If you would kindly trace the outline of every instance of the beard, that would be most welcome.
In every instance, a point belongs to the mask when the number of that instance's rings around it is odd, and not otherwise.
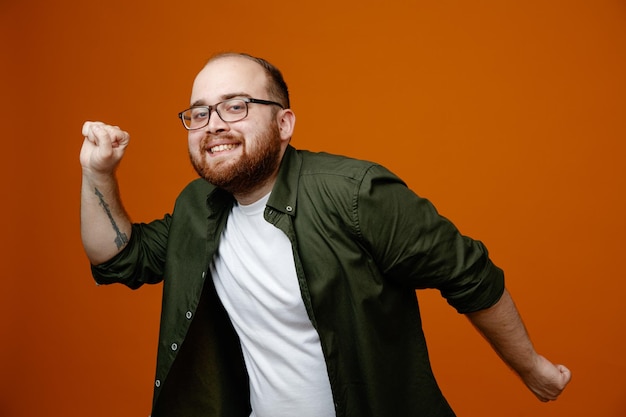
[[[280,163],[281,141],[277,125],[274,120],[270,127],[256,137],[258,147],[249,152],[245,142],[241,143],[242,150],[239,160],[232,164],[221,162],[214,166],[204,158],[210,137],[205,137],[200,143],[198,151],[200,156],[194,156],[190,149],[189,153],[192,165],[198,174],[208,182],[233,194],[246,194],[261,186],[273,176]],[[232,135],[226,134],[221,137],[227,139],[235,139]]]

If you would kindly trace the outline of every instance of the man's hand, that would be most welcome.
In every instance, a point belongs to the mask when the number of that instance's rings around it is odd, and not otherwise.
[[[95,174],[112,174],[115,170],[122,158],[125,150],[129,143],[130,138],[129,134],[118,127],[105,124],[101,122],[90,122],[88,121],[83,124],[82,133],[85,138],[80,155],[80,162],[84,170],[90,171]]]
[[[542,356],[537,354],[535,367],[529,372],[520,376],[526,385],[535,395],[539,400],[544,402],[556,400],[567,385],[571,379],[571,373],[568,368],[562,365],[555,365]]]

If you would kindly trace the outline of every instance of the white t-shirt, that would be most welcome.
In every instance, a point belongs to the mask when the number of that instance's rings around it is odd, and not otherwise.
[[[334,417],[335,413],[329,379],[319,337],[306,313],[297,278],[291,244],[285,233],[263,219],[264,210],[270,195],[248,206],[234,205],[221,239],[219,249],[211,267],[216,290],[229,316],[240,339],[250,381],[251,417]]]

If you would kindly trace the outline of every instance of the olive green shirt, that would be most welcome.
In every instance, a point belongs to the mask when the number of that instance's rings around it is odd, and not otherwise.
[[[464,236],[427,201],[414,193],[396,176],[378,164],[328,154],[300,151],[288,146],[278,176],[263,217],[285,233],[291,241],[301,295],[313,326],[319,333],[338,417],[370,417],[407,416],[438,417],[455,416],[439,389],[430,366],[415,289],[436,288],[459,313],[466,313],[488,308],[497,302],[504,290],[503,272],[491,262],[484,244]],[[150,223],[134,224],[129,244],[113,260],[91,268],[97,283],[122,283],[134,289],[145,283],[163,282],[163,299],[152,417],[248,417],[250,412],[248,378],[237,336],[215,291],[208,267],[218,251],[220,237],[234,202],[233,196],[200,179],[190,182],[177,199],[173,212]]]

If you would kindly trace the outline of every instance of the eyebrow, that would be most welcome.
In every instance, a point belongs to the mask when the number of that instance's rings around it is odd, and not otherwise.
[[[233,93],[225,94],[219,97],[219,102],[227,100],[234,98],[238,98],[243,97],[251,98],[251,94],[240,92],[236,92],[238,93]],[[207,105],[205,101],[203,99],[199,99],[192,103],[191,106],[205,106]]]

